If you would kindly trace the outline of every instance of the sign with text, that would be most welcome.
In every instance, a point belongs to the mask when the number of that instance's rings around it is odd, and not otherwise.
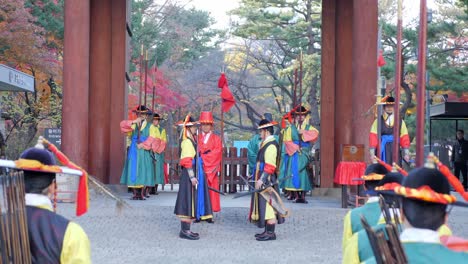
[[[0,64],[0,91],[28,92],[34,92],[34,77],[30,75],[4,65]]]
[[[46,139],[53,144],[59,149],[61,149],[61,128],[46,128],[44,134],[45,139]]]

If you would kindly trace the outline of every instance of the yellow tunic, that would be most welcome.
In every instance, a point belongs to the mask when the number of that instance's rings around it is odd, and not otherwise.
[[[77,224],[71,221],[70,220],[65,231],[61,254],[60,259],[61,264],[86,264],[91,263],[90,243],[88,238],[86,234],[82,228]],[[34,206],[51,211],[53,211],[49,198],[43,195],[31,194],[26,194],[26,205]]]
[[[271,145],[266,148],[264,156],[265,160],[265,167],[268,163],[270,166],[273,165],[276,167],[277,154],[277,150],[276,146],[272,145]],[[265,220],[277,219],[274,210],[268,202],[266,204],[265,216]],[[273,141],[276,139],[272,136],[268,138],[263,142],[262,143],[260,148],[261,148],[269,142]]]
[[[157,126],[151,125],[150,130],[150,137],[156,138],[161,140],[167,142],[167,138],[166,131],[164,128],[160,133],[160,129],[159,125]]]

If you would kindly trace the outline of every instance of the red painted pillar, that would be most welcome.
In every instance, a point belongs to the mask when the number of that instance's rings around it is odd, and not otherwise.
[[[110,105],[111,97],[110,91],[111,87],[112,50],[111,33],[111,0],[91,0],[91,28],[90,32],[91,36],[90,41],[90,80],[89,103],[89,173],[93,175],[103,182],[108,182],[109,150],[109,119],[112,114]]]
[[[337,0],[337,5],[336,9],[337,15],[336,26],[336,43],[335,47],[336,51],[335,99],[335,161],[336,159],[335,167],[341,159],[341,144],[351,144],[353,132],[352,130],[354,118],[353,107],[353,100],[352,96],[353,92],[353,66],[352,62],[353,58],[353,8],[353,2],[348,0]]]
[[[335,123],[334,119],[335,113],[335,55],[336,51],[335,47],[336,37],[335,39],[336,17],[336,0],[322,1],[322,42],[321,91],[321,105],[320,142],[321,146],[320,153],[321,158],[320,162],[321,170],[321,188],[329,188],[333,187],[334,172],[335,164],[335,151],[333,147],[324,147],[327,146],[334,146],[335,142]]]
[[[378,2],[375,0],[353,0],[353,12],[352,29],[353,39],[352,50],[353,54],[352,63],[352,87],[353,85],[352,100],[353,104],[352,125],[348,128],[353,131],[352,144],[365,144],[367,150],[369,133],[374,117],[372,114],[366,115],[365,114],[375,102],[375,97],[377,81],[377,46],[378,24]],[[365,151],[365,158],[369,159],[368,151]]]
[[[110,142],[109,149],[109,183],[114,184],[119,183],[124,161],[125,147],[125,137],[121,134],[119,125],[121,120],[126,119],[126,114],[127,104],[126,100],[127,96],[127,84],[125,76],[127,69],[127,63],[129,60],[127,57],[127,49],[128,37],[126,29],[127,15],[129,11],[127,7],[127,0],[112,0],[112,29],[111,27],[112,36],[111,42],[112,48],[111,86],[110,93],[110,104],[111,108],[109,118],[109,125],[108,130]]]
[[[65,24],[64,41],[63,97],[62,130],[62,149],[67,156],[76,163],[86,169],[88,164],[88,109],[89,79],[89,51],[90,29],[90,5],[89,1],[66,1],[65,5],[64,26]]]

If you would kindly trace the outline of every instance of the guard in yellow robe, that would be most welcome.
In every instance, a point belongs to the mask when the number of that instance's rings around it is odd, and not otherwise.
[[[84,264],[91,263],[90,248],[90,244],[87,235],[79,225],[53,212],[52,205],[49,195],[53,194],[55,187],[55,172],[24,170],[25,196],[26,211],[32,261],[32,263],[50,263],[73,264],[77,263]],[[55,161],[49,152],[43,149],[35,148],[29,148],[21,154],[21,159],[32,160],[38,161],[45,165],[55,165]]]
[[[273,135],[273,127],[278,123],[264,119],[259,122],[260,136],[262,140],[257,156],[257,160],[255,174],[255,188],[258,190],[264,188],[273,188],[269,191],[277,193],[278,189],[276,172],[278,149],[278,143]],[[251,193],[252,194],[249,218],[251,222],[256,223],[258,227],[265,227],[264,232],[255,235],[257,241],[263,241],[276,240],[275,225],[284,223],[284,217],[277,212],[270,203],[273,201],[268,201],[258,192]]]
[[[164,152],[166,148],[167,142],[167,138],[166,131],[160,124],[162,117],[158,114],[154,112],[153,117],[152,124],[150,128],[150,138],[152,138],[150,151],[152,151],[153,163],[155,182],[155,186],[150,189],[150,194],[157,195],[158,187],[159,184],[163,185],[165,183],[164,174],[164,167],[165,157]]]
[[[357,264],[374,256],[365,230],[361,230],[354,233],[351,238],[347,241],[346,245],[343,249],[343,255],[342,264]],[[403,180],[403,175],[397,172],[388,172],[384,177],[378,184],[377,190],[383,186],[392,186],[396,184],[400,184]],[[378,221],[374,228],[377,229],[385,227],[385,219],[381,213]],[[395,196],[390,196],[384,195],[385,201],[389,204],[393,204],[395,201]],[[392,215],[392,220],[394,216],[395,217],[401,217],[398,215],[396,216]]]
[[[342,246],[344,252],[347,242],[351,238],[353,234],[363,229],[360,219],[361,215],[364,215],[371,226],[375,225],[378,221],[381,213],[380,207],[378,201],[378,197],[374,196],[370,193],[378,186],[379,181],[383,179],[384,175],[388,173],[388,170],[382,165],[377,163],[369,165],[366,169],[365,175],[360,178],[365,181],[364,185],[368,193],[369,197],[366,203],[362,206],[349,211],[346,215],[344,219],[343,239]]]

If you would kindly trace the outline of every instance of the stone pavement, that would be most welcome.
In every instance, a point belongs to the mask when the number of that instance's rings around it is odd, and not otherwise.
[[[309,204],[294,204],[286,201],[286,205],[291,211],[291,216],[287,219],[285,224],[277,225],[277,241],[259,242],[254,239],[254,234],[262,230],[249,223],[247,219],[249,196],[233,200],[231,195],[221,198],[222,212],[215,214],[215,224],[201,223],[193,224],[192,231],[200,233],[201,238],[197,241],[189,241],[177,238],[180,227],[179,220],[172,214],[177,192],[167,190],[144,201],[135,201],[129,200],[131,194],[121,193],[122,197],[133,207],[119,212],[115,209],[115,202],[98,194],[91,194],[90,212],[79,218],[74,217],[74,205],[62,203],[57,207],[59,213],[79,223],[86,230],[91,242],[93,263],[113,264],[124,263],[206,263],[292,263],[296,261],[303,263],[341,263],[342,220],[347,210],[340,208],[340,200],[336,198],[308,197]],[[451,214],[451,225],[456,235],[468,238],[468,209],[455,208]]]

